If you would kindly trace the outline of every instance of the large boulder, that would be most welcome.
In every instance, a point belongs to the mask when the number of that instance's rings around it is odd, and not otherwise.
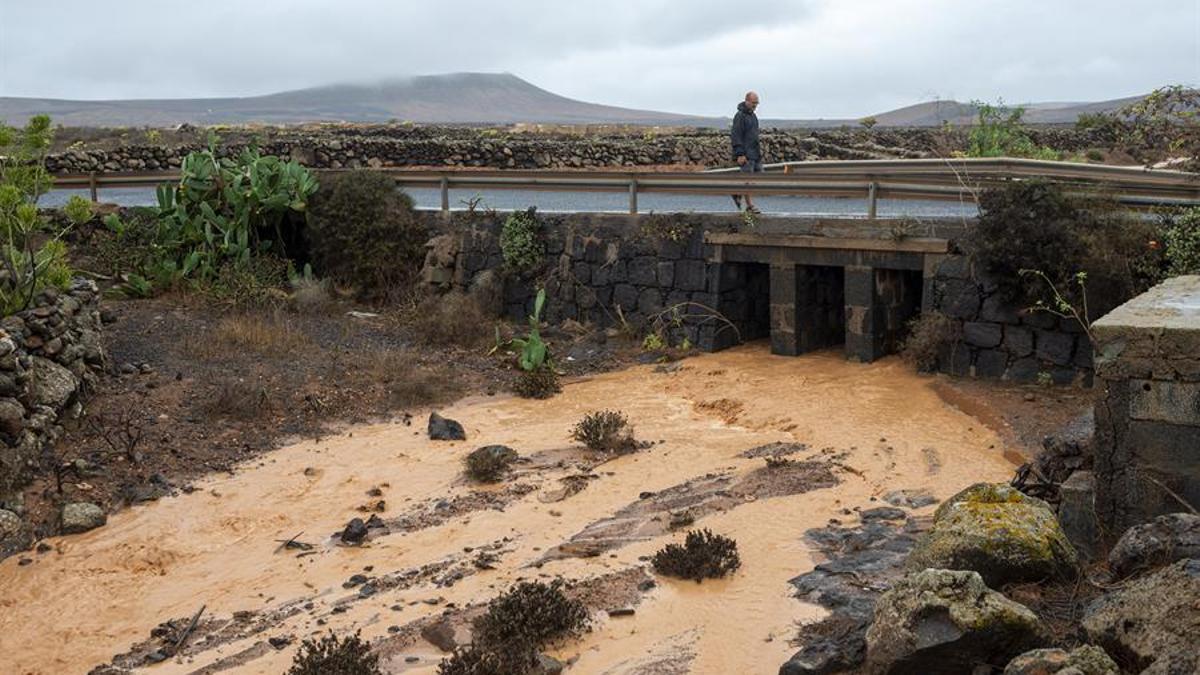
[[[32,398],[34,404],[47,406],[55,410],[61,410],[76,393],[79,387],[80,381],[71,371],[56,363],[42,357],[34,356],[32,360]]]
[[[1152,675],[1170,675],[1200,672],[1200,595],[1200,559],[1185,559],[1135,580],[1094,600],[1085,610],[1082,625],[1089,639],[1101,646],[1131,671]]]
[[[1120,671],[1117,665],[1102,648],[1091,645],[1085,645],[1069,652],[1058,648],[1032,650],[1013,659],[1004,669],[1004,675],[1056,675],[1060,673],[1064,675],[1118,675]]]
[[[988,588],[977,572],[937,569],[926,569],[907,576],[882,595],[876,605],[872,624],[867,633],[867,664],[870,671],[899,675],[959,675],[970,672],[982,663],[1001,668],[1017,655],[1045,644],[1047,639],[1037,616],[1027,608]]]
[[[1152,569],[1186,558],[1200,558],[1200,515],[1188,513],[1175,513],[1157,517],[1153,521],[1132,527],[1124,533],[1110,552],[1108,558],[1109,569],[1115,574],[1123,577],[1142,570]]]
[[[981,483],[967,488],[943,503],[936,511],[931,531],[918,542],[906,562],[910,569],[938,568],[977,571],[989,586],[997,587],[1006,583],[1070,577],[1076,570],[1078,556],[1062,530],[1051,508],[1043,501],[1030,497],[1007,485]]]
[[[61,512],[62,533],[67,534],[81,533],[105,525],[107,519],[105,511],[99,506],[93,503],[79,502],[64,505]]]

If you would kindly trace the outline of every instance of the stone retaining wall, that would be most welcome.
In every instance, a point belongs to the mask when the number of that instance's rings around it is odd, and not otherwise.
[[[962,255],[949,256],[937,267],[932,286],[932,308],[954,320],[960,330],[961,340],[945,348],[938,360],[938,369],[949,374],[1005,379],[1021,382],[1032,382],[1049,377],[1055,384],[1090,384],[1092,379],[1092,347],[1082,328],[1076,321],[1057,317],[1045,312],[1033,312],[1004,301],[997,291],[996,285],[975,269],[969,257]]]
[[[0,320],[0,540],[14,533],[6,530],[4,523],[13,524],[13,514],[22,512],[21,490],[44,447],[62,434],[61,419],[78,416],[82,410],[81,395],[95,386],[105,358],[101,340],[101,320],[98,308],[99,292],[94,282],[77,278],[68,290],[46,289],[39,294],[31,308]]]
[[[1092,326],[1097,342],[1097,370],[1104,392],[1096,407],[1096,440],[1094,446],[1094,467],[1097,517],[1104,530],[1112,537],[1130,526],[1164,514],[1185,511],[1200,504],[1200,275],[1173,278],[1115,309]]]
[[[290,157],[311,168],[404,167],[424,166],[536,169],[649,167],[667,165],[699,165],[707,167],[731,165],[729,138],[725,130],[696,130],[671,133],[602,133],[581,135],[504,131],[500,130],[392,125],[344,125],[318,128],[267,127],[262,129],[221,131],[221,154],[234,155],[253,140],[266,154]],[[794,161],[820,159],[918,158],[936,156],[964,147],[964,132],[920,128],[872,130],[764,130],[762,139],[767,161]],[[206,147],[201,130],[194,132],[195,141],[169,145],[132,145],[106,149],[79,147],[52,154],[47,160],[47,168],[54,173],[75,173],[177,169],[186,153]],[[1045,128],[1033,132],[1039,141],[1058,149],[1076,151],[1090,146],[1089,136],[1071,129]]]

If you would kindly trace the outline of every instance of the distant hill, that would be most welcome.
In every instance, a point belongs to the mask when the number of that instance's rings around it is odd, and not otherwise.
[[[522,122],[553,124],[604,123],[642,125],[698,124],[704,121],[701,117],[592,104],[557,95],[510,74],[463,73],[409,78],[370,85],[335,85],[303,89],[253,97],[193,99],[152,99],[93,101],[0,97],[0,118],[10,124],[22,122],[33,114],[48,113],[56,123],[68,126],[163,126],[181,124],[296,123],[318,121],[385,122],[390,120],[455,124],[504,124]]]
[[[155,126],[262,123],[284,124],[323,121],[370,122],[405,121],[434,124],[598,124],[721,127],[728,125],[728,119],[632,109],[589,103],[560,96],[510,74],[462,73],[408,78],[368,85],[344,84],[295,90],[259,96],[197,99],[146,99],[101,101],[0,97],[0,120],[18,125],[34,114],[49,113],[56,123],[68,126]],[[931,101],[873,115],[880,126],[940,126],[945,120],[955,124],[970,124],[977,113],[975,106],[954,101]],[[1032,123],[1073,123],[1081,113],[1114,110],[1138,97],[1091,103],[1027,103],[1026,120]],[[858,124],[858,119],[785,120],[764,118],[763,126],[794,127],[832,127]]]

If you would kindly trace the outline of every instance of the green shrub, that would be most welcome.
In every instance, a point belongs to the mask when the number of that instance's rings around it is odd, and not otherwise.
[[[573,427],[571,434],[572,439],[583,444],[591,450],[600,452],[619,453],[631,452],[636,449],[637,444],[633,436],[633,430],[624,414],[617,411],[604,410],[589,413]]]
[[[995,106],[977,101],[973,103],[978,109],[976,125],[972,126],[968,133],[968,142],[967,155],[973,157],[1016,157],[1055,160],[1059,158],[1059,153],[1051,148],[1038,146],[1031,140],[1022,122],[1024,107],[1005,107],[1002,102]]]
[[[331,632],[328,636],[323,637],[318,640],[309,639],[303,640],[286,675],[382,675],[378,662],[378,657],[370,652],[370,646],[356,633],[343,639],[338,637]]]
[[[25,309],[41,289],[48,287],[66,288],[72,274],[67,259],[67,248],[62,238],[71,227],[56,228],[38,212],[37,201],[52,185],[52,178],[45,169],[45,157],[54,137],[49,117],[42,115],[31,118],[25,127],[19,130],[0,124],[0,314],[6,315]],[[91,208],[74,198],[65,212],[71,225],[91,218]]]
[[[700,583],[703,579],[723,577],[739,568],[740,562],[736,542],[728,537],[714,534],[707,529],[688,531],[683,545],[672,543],[657,551],[652,559],[652,565],[657,573],[684,579],[692,579]]]
[[[1200,274],[1200,207],[1191,207],[1175,212],[1162,220],[1162,244],[1166,270],[1163,277]]]
[[[505,220],[500,235],[500,246],[506,268],[514,272],[525,275],[532,273],[541,267],[545,257],[545,245],[542,239],[542,229],[537,217],[535,208],[531,207],[527,210],[514,212]]]
[[[1155,253],[1149,244],[1154,237],[1154,224],[1146,219],[1132,217],[1112,202],[1099,196],[1068,196],[1058,185],[1040,180],[1014,182],[983,191],[979,198],[980,216],[969,242],[976,262],[984,273],[996,284],[1001,297],[1011,302],[1032,305],[1043,298],[1046,289],[1044,280],[1021,274],[1021,270],[1037,270],[1045,273],[1048,280],[1068,294],[1073,292],[1071,282],[1079,271],[1088,274],[1089,307],[1097,317],[1145,289],[1152,281]]]
[[[465,473],[472,479],[481,482],[495,482],[499,480],[508,468],[517,458],[517,453],[509,447],[501,445],[492,445],[475,449],[464,458]]]
[[[314,198],[308,216],[307,235],[314,267],[322,275],[353,285],[365,298],[381,299],[415,279],[423,260],[427,232],[416,216],[411,198],[396,187],[391,177],[368,170],[359,170],[338,175],[327,182]]]
[[[900,350],[901,357],[921,371],[926,372],[934,370],[937,365],[939,356],[945,348],[956,343],[961,335],[960,324],[940,312],[928,310],[909,322],[907,335]]]

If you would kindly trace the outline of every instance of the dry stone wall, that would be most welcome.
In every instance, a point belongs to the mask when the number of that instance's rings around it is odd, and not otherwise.
[[[568,134],[443,127],[416,127],[401,125],[341,125],[325,127],[269,127],[260,129],[221,131],[221,154],[233,155],[253,141],[267,154],[292,157],[304,165],[322,169],[402,167],[433,167],[518,169],[628,168],[671,165],[697,165],[708,167],[731,165],[728,133],[722,130],[691,130],[675,132]],[[919,158],[944,155],[965,145],[962,130],[946,132],[930,129],[848,130],[767,130],[762,133],[766,161],[793,161],[827,159]],[[172,144],[101,145],[94,148],[85,143],[51,155],[46,162],[51,172],[62,173],[168,170],[178,168],[186,153],[206,147],[201,129]],[[1038,142],[1073,152],[1090,146],[1088,135],[1069,129],[1046,128],[1034,132]]]
[[[67,290],[47,289],[39,294],[30,308],[0,320],[0,541],[8,534],[3,523],[12,524],[22,510],[20,491],[41,455],[43,448],[61,435],[63,419],[80,415],[82,408],[81,395],[94,388],[106,358],[101,340],[101,319],[98,307],[99,292],[94,282],[77,278]]]

